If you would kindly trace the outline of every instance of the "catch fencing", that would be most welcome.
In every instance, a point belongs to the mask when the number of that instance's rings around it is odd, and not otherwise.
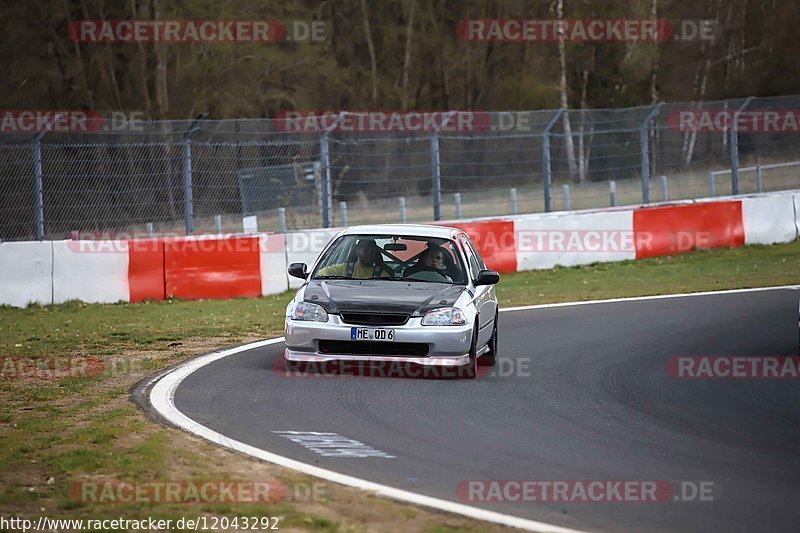
[[[800,188],[800,95],[687,103],[667,103],[626,109],[581,109],[510,112],[438,112],[434,127],[365,127],[343,127],[347,120],[375,112],[340,112],[331,120],[289,122],[286,118],[215,120],[200,116],[193,120],[131,122],[123,127],[99,128],[95,131],[54,131],[45,127],[29,133],[0,131],[0,241],[241,232],[245,230],[280,231],[361,223],[419,222],[625,205]],[[469,113],[469,127],[451,127],[462,114]]]

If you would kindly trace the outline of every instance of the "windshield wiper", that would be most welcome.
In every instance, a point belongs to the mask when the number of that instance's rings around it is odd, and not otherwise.
[[[354,279],[345,276],[339,275],[318,275],[313,278],[315,279]]]

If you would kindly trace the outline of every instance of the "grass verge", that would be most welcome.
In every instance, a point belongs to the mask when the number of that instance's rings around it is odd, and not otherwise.
[[[105,305],[74,302],[52,306],[31,306],[25,309],[0,307],[0,355],[3,361],[0,402],[0,516],[72,518],[178,518],[182,516],[281,516],[280,529],[333,531],[402,530],[432,531],[501,529],[473,521],[383,500],[344,487],[328,486],[323,501],[286,501],[265,506],[235,505],[100,504],[77,501],[70,491],[76,482],[164,480],[280,480],[286,484],[311,483],[310,479],[275,466],[260,463],[214,447],[184,433],[149,423],[127,399],[129,388],[141,378],[198,353],[253,339],[281,335],[284,309],[291,293],[262,298],[219,301],[176,301]],[[645,260],[510,274],[504,276],[497,288],[501,306],[793,284],[800,284],[800,242],[783,245],[719,250]],[[58,379],[13,376],[13,365],[24,357],[41,358],[80,356],[104,362],[103,373]]]

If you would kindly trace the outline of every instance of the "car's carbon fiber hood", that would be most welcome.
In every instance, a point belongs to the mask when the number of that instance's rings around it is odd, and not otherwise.
[[[305,288],[304,301],[320,304],[330,313],[350,312],[369,313],[395,313],[411,315],[420,315],[434,308],[452,306],[467,287],[462,285],[456,285],[441,283],[428,283],[379,280],[310,280]]]

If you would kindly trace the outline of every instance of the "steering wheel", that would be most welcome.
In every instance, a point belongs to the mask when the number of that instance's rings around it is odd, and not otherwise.
[[[446,276],[446,273],[441,269],[439,269],[433,266],[432,266],[423,265],[416,269],[415,268],[415,273],[418,272],[429,271],[437,273],[441,275]]]
[[[450,279],[446,272],[433,266],[421,265],[416,267],[415,267],[413,272],[409,275],[404,274],[404,277],[408,279],[415,279],[412,277],[419,273],[426,272],[430,272],[442,277],[444,281]]]

